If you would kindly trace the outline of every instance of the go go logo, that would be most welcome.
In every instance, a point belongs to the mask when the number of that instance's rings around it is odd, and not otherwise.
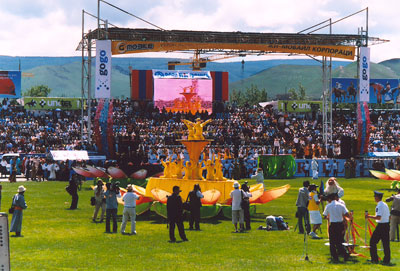
[[[105,76],[109,75],[108,74],[108,71],[106,63],[108,63],[109,59],[108,60],[107,52],[105,50],[101,50],[100,52],[100,56],[99,60],[100,60],[99,70],[99,74]]]

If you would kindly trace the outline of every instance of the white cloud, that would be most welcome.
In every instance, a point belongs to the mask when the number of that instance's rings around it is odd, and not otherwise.
[[[128,0],[109,0],[109,2],[166,29],[232,31],[265,32],[283,32],[294,33],[327,19],[335,20],[369,6],[369,34],[373,36],[392,40],[387,44],[372,46],[372,60],[377,62],[390,58],[399,57],[399,39],[397,35],[400,24],[397,13],[400,8],[400,2],[396,0],[308,0],[301,1],[293,0],[250,0],[246,1],[240,0],[159,0],[136,1]],[[81,13],[83,9],[93,14],[97,14],[97,1],[89,0],[14,0],[11,5],[9,0],[0,0],[0,23],[4,26],[0,30],[1,39],[0,44],[0,55],[40,55],[57,56],[80,55],[75,50],[81,36]],[[118,11],[103,3],[101,3],[101,14],[103,18],[122,27],[152,27],[140,21]],[[357,34],[357,29],[365,24],[365,13],[333,25],[333,33],[340,33]],[[95,29],[96,21],[86,16],[86,29]],[[319,33],[328,33],[326,28]]]

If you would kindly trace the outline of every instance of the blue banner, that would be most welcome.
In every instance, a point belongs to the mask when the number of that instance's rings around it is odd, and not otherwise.
[[[369,98],[369,103],[376,103],[380,104],[391,103],[400,103],[399,86],[399,79],[370,79]],[[332,103],[356,103],[358,99],[358,92],[357,90],[358,86],[357,79],[351,78],[332,78]]]
[[[332,78],[332,102],[335,103],[356,103],[357,101],[357,85],[358,87],[357,79],[347,78]]]
[[[0,71],[0,98],[20,98],[21,96],[21,72],[19,71]]]
[[[391,103],[396,103],[398,97],[400,99],[399,94],[399,80],[397,79],[370,79],[370,103],[376,103],[380,104]],[[400,104],[400,100],[399,101]]]

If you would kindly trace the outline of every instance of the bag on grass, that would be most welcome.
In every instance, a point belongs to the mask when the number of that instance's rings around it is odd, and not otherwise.
[[[92,207],[93,206],[96,204],[96,200],[94,196],[93,195],[90,199],[90,203]]]

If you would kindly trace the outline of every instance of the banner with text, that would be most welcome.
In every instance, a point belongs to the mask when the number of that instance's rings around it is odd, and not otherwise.
[[[355,56],[355,46],[331,45],[313,45],[291,44],[257,44],[235,43],[218,43],[196,42],[165,42],[143,41],[112,41],[112,55],[121,54],[152,52],[171,51],[194,50],[210,49],[219,50],[249,50],[269,52],[284,53],[304,54],[318,56],[325,56],[353,60]]]
[[[25,97],[23,98],[24,104],[24,108],[28,110],[53,110],[57,109],[64,110],[77,110],[81,109],[81,99],[79,98],[60,98],[38,97]]]
[[[0,98],[17,98],[21,97],[21,72],[19,71],[0,71]]]
[[[111,68],[112,70],[111,61],[112,56],[111,53],[111,40],[96,40],[96,60],[95,83],[95,98],[104,98],[109,99],[111,95]]]
[[[210,71],[197,71],[177,70],[152,70],[154,79],[201,79],[212,80],[211,76]]]
[[[370,48],[366,47],[360,47],[360,56],[359,77],[360,75],[359,81],[360,79],[359,88],[359,101],[362,102],[369,102],[370,95],[369,94],[370,88],[369,90],[370,76]]]
[[[291,101],[278,101],[278,110],[282,111],[283,112],[311,112],[315,111],[322,110],[322,102],[318,101],[309,101],[293,100]]]

